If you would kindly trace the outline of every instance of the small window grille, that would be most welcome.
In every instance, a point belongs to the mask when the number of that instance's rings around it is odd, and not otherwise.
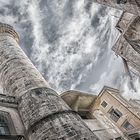
[[[101,104],[103,108],[104,106],[104,109],[107,105],[107,104],[104,100]]]

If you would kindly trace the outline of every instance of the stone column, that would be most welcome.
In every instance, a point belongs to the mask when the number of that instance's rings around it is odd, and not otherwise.
[[[0,78],[1,84],[3,88],[4,93],[15,96],[19,99],[19,106],[18,108],[23,122],[27,131],[28,136],[30,140],[97,140],[98,138],[94,135],[77,114],[77,113],[72,111],[66,104],[58,95],[55,91],[49,88],[45,80],[38,71],[18,45],[19,39],[18,35],[11,26],[6,24],[0,23]]]

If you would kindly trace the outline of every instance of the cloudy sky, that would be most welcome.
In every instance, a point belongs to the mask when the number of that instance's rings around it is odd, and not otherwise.
[[[126,92],[130,90],[127,84],[128,79],[125,74],[122,62],[120,58],[116,56],[111,49],[115,42],[119,36],[119,32],[115,29],[115,25],[121,12],[110,8],[102,7],[92,2],[92,0],[0,0],[0,20],[13,26],[18,33],[20,37],[20,45],[25,52],[34,64],[39,70],[50,85],[50,86],[59,92],[71,89],[82,90],[94,94],[98,94],[102,87],[105,85],[113,87],[118,88],[125,91],[125,95],[129,93]],[[137,83],[138,86],[138,80]]]

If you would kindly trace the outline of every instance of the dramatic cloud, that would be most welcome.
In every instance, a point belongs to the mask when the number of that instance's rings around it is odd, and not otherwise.
[[[52,88],[60,92],[65,90],[72,89],[82,90],[93,93],[93,94],[97,94],[101,88],[105,85],[114,87],[123,90],[127,91],[126,84],[127,79],[125,75],[122,62],[120,58],[117,58],[111,49],[117,39],[119,35],[118,31],[115,29],[115,25],[121,12],[110,8],[102,7],[96,4],[89,0],[52,0],[26,0],[22,1],[10,0],[1,0],[0,9],[0,20],[7,23],[12,25],[16,29],[20,36],[21,40],[20,45],[35,65],[46,79]]]

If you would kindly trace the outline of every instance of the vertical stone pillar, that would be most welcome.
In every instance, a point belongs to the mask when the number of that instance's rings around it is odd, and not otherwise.
[[[44,79],[24,53],[21,49],[18,44],[19,38],[17,34],[12,27],[6,24],[0,23],[0,78],[1,84],[5,93],[11,95],[19,97],[19,106],[18,108],[23,122],[27,131],[30,140],[97,140],[98,138],[94,135],[77,114],[77,113],[72,111],[66,104],[57,94],[54,90],[48,88],[46,81]]]

